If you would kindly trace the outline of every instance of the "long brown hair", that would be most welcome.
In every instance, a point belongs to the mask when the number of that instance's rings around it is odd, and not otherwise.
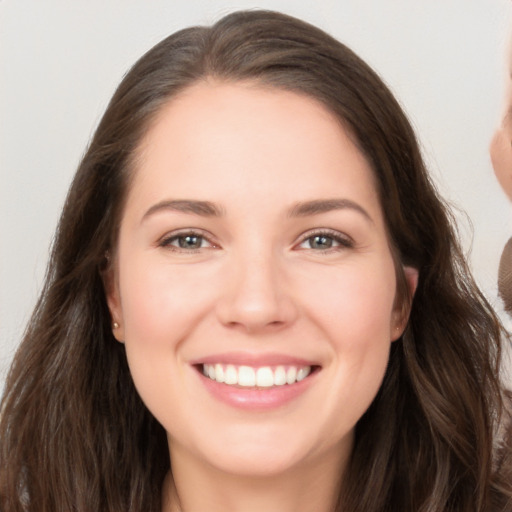
[[[124,78],[110,102],[71,185],[54,242],[46,282],[11,369],[3,398],[0,431],[0,507],[3,512],[114,512],[160,512],[162,483],[170,465],[165,433],[138,397],[129,373],[123,346],[114,340],[101,276],[116,245],[117,232],[139,144],[162,105],[187,86],[208,77],[226,81],[247,80],[308,95],[325,104],[340,120],[373,167],[390,240],[398,262],[419,268],[419,282],[405,334],[392,347],[388,369],[377,397],[357,425],[353,453],[339,499],[339,511],[404,511],[427,512],[505,510],[512,502],[512,486],[493,470],[493,441],[502,408],[499,375],[501,329],[499,321],[472,280],[453,229],[453,222],[429,178],[413,131],[396,100],[378,76],[348,48],[315,27],[285,15],[266,11],[249,11],[230,14],[211,27],[188,28],[170,36],[145,54]],[[401,266],[396,264],[400,299],[407,303]],[[507,472],[502,458],[502,475]]]

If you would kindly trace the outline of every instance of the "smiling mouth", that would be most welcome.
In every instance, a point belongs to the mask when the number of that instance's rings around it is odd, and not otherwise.
[[[195,367],[206,377],[211,380],[230,386],[241,388],[274,388],[280,386],[290,386],[305,379],[318,370],[319,366],[298,366],[288,365],[254,367],[242,365],[224,364],[216,363],[218,364],[200,364]]]

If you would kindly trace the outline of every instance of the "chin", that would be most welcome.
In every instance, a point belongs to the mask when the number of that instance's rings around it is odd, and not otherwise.
[[[240,450],[238,447],[230,447],[229,453],[225,453],[217,456],[210,462],[220,471],[241,477],[262,478],[276,477],[291,472],[298,470],[303,464],[307,464],[307,453],[300,453],[277,448],[267,449],[260,446],[240,446]]]
[[[320,461],[330,460],[333,456],[338,458],[351,451],[353,437],[351,432],[337,442],[328,435],[305,428],[296,429],[297,425],[287,427],[266,425],[260,425],[243,428],[239,426],[218,436],[214,431],[210,431],[208,437],[203,434],[202,438],[191,442],[189,449],[195,452],[195,459],[224,473],[242,477],[259,477],[264,478],[282,476],[286,474],[299,471],[303,468],[309,468]]]

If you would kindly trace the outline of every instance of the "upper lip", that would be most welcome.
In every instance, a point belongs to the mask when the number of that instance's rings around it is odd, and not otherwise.
[[[189,361],[191,365],[208,364],[230,364],[240,366],[242,365],[254,367],[273,366],[320,366],[317,361],[302,358],[285,354],[273,353],[256,354],[243,352],[228,352],[209,355]]]

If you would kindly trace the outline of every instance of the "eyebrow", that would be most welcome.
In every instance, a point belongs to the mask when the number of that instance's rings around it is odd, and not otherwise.
[[[311,216],[338,210],[349,209],[354,210],[362,215],[373,224],[374,222],[369,213],[361,206],[357,203],[348,199],[338,199],[326,199],[309,201],[296,203],[289,211],[287,216],[294,217],[300,217]]]
[[[366,219],[372,223],[374,222],[368,212],[361,206],[357,203],[348,199],[321,199],[295,203],[288,211],[288,217],[301,217],[312,216],[337,210],[350,209],[362,214]],[[153,214],[162,211],[172,211],[202,216],[203,217],[219,217],[224,215],[224,210],[216,204],[209,201],[191,200],[183,199],[181,200],[163,200],[152,206],[146,211],[142,218],[143,221]]]
[[[161,211],[172,211],[197,215],[204,217],[217,217],[222,216],[224,212],[220,207],[213,203],[208,201],[192,200],[182,199],[184,200],[167,200],[161,201],[149,208],[142,217],[142,221],[154,214]]]

